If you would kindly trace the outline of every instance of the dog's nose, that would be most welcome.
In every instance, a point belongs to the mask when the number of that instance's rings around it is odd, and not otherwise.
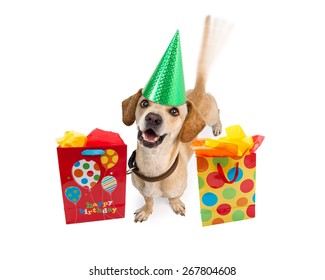
[[[162,124],[163,120],[161,116],[157,114],[153,113],[148,113],[145,118],[145,121],[149,124],[153,125],[154,126],[158,126]]]

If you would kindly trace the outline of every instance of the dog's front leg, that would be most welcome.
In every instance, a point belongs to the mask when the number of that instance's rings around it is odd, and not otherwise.
[[[218,112],[216,117],[216,121],[215,122],[212,126],[213,133],[215,136],[219,136],[221,134],[222,130],[222,125],[220,119],[220,111],[218,108],[217,112]]]
[[[175,213],[181,215],[181,216],[185,216],[185,206],[183,202],[177,197],[178,198],[169,198],[169,202],[172,208]]]
[[[153,209],[153,203],[154,205],[153,199],[152,197],[148,197],[143,195],[144,198],[146,203],[143,207],[139,208],[134,214],[135,214],[135,218],[134,221],[137,222],[141,222],[146,221],[151,213],[152,213]]]

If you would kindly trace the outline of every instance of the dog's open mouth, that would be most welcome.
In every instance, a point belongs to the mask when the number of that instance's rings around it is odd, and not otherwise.
[[[157,134],[152,128],[142,131],[139,129],[138,135],[138,139],[142,145],[148,148],[154,148],[160,145],[163,141],[167,134],[165,134],[161,136]]]

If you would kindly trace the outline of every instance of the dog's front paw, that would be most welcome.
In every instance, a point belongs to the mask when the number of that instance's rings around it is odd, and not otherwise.
[[[214,136],[219,136],[221,134],[222,130],[222,126],[221,122],[219,122],[217,123],[213,125],[212,124],[212,129]]]
[[[146,205],[144,205],[144,206],[140,208],[134,213],[135,215],[134,222],[141,222],[146,221],[152,212],[152,208],[151,208]]]
[[[169,202],[172,208],[175,213],[181,215],[181,216],[185,216],[185,206],[183,202],[178,198],[172,198],[174,199],[169,199]]]

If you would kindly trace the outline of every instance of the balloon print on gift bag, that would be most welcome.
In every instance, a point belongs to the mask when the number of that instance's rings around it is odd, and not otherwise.
[[[101,182],[102,188],[107,192],[111,194],[116,188],[117,186],[117,181],[115,177],[113,176],[107,176],[103,178]]]
[[[73,165],[72,170],[72,174],[75,181],[81,186],[89,189],[90,190],[95,186],[98,181],[100,177],[100,168],[98,164],[95,161],[91,160],[88,161],[84,159],[78,161]]]
[[[81,192],[79,188],[74,186],[72,186],[67,188],[66,187],[65,194],[66,198],[71,202],[75,204],[80,200],[81,196]]]

